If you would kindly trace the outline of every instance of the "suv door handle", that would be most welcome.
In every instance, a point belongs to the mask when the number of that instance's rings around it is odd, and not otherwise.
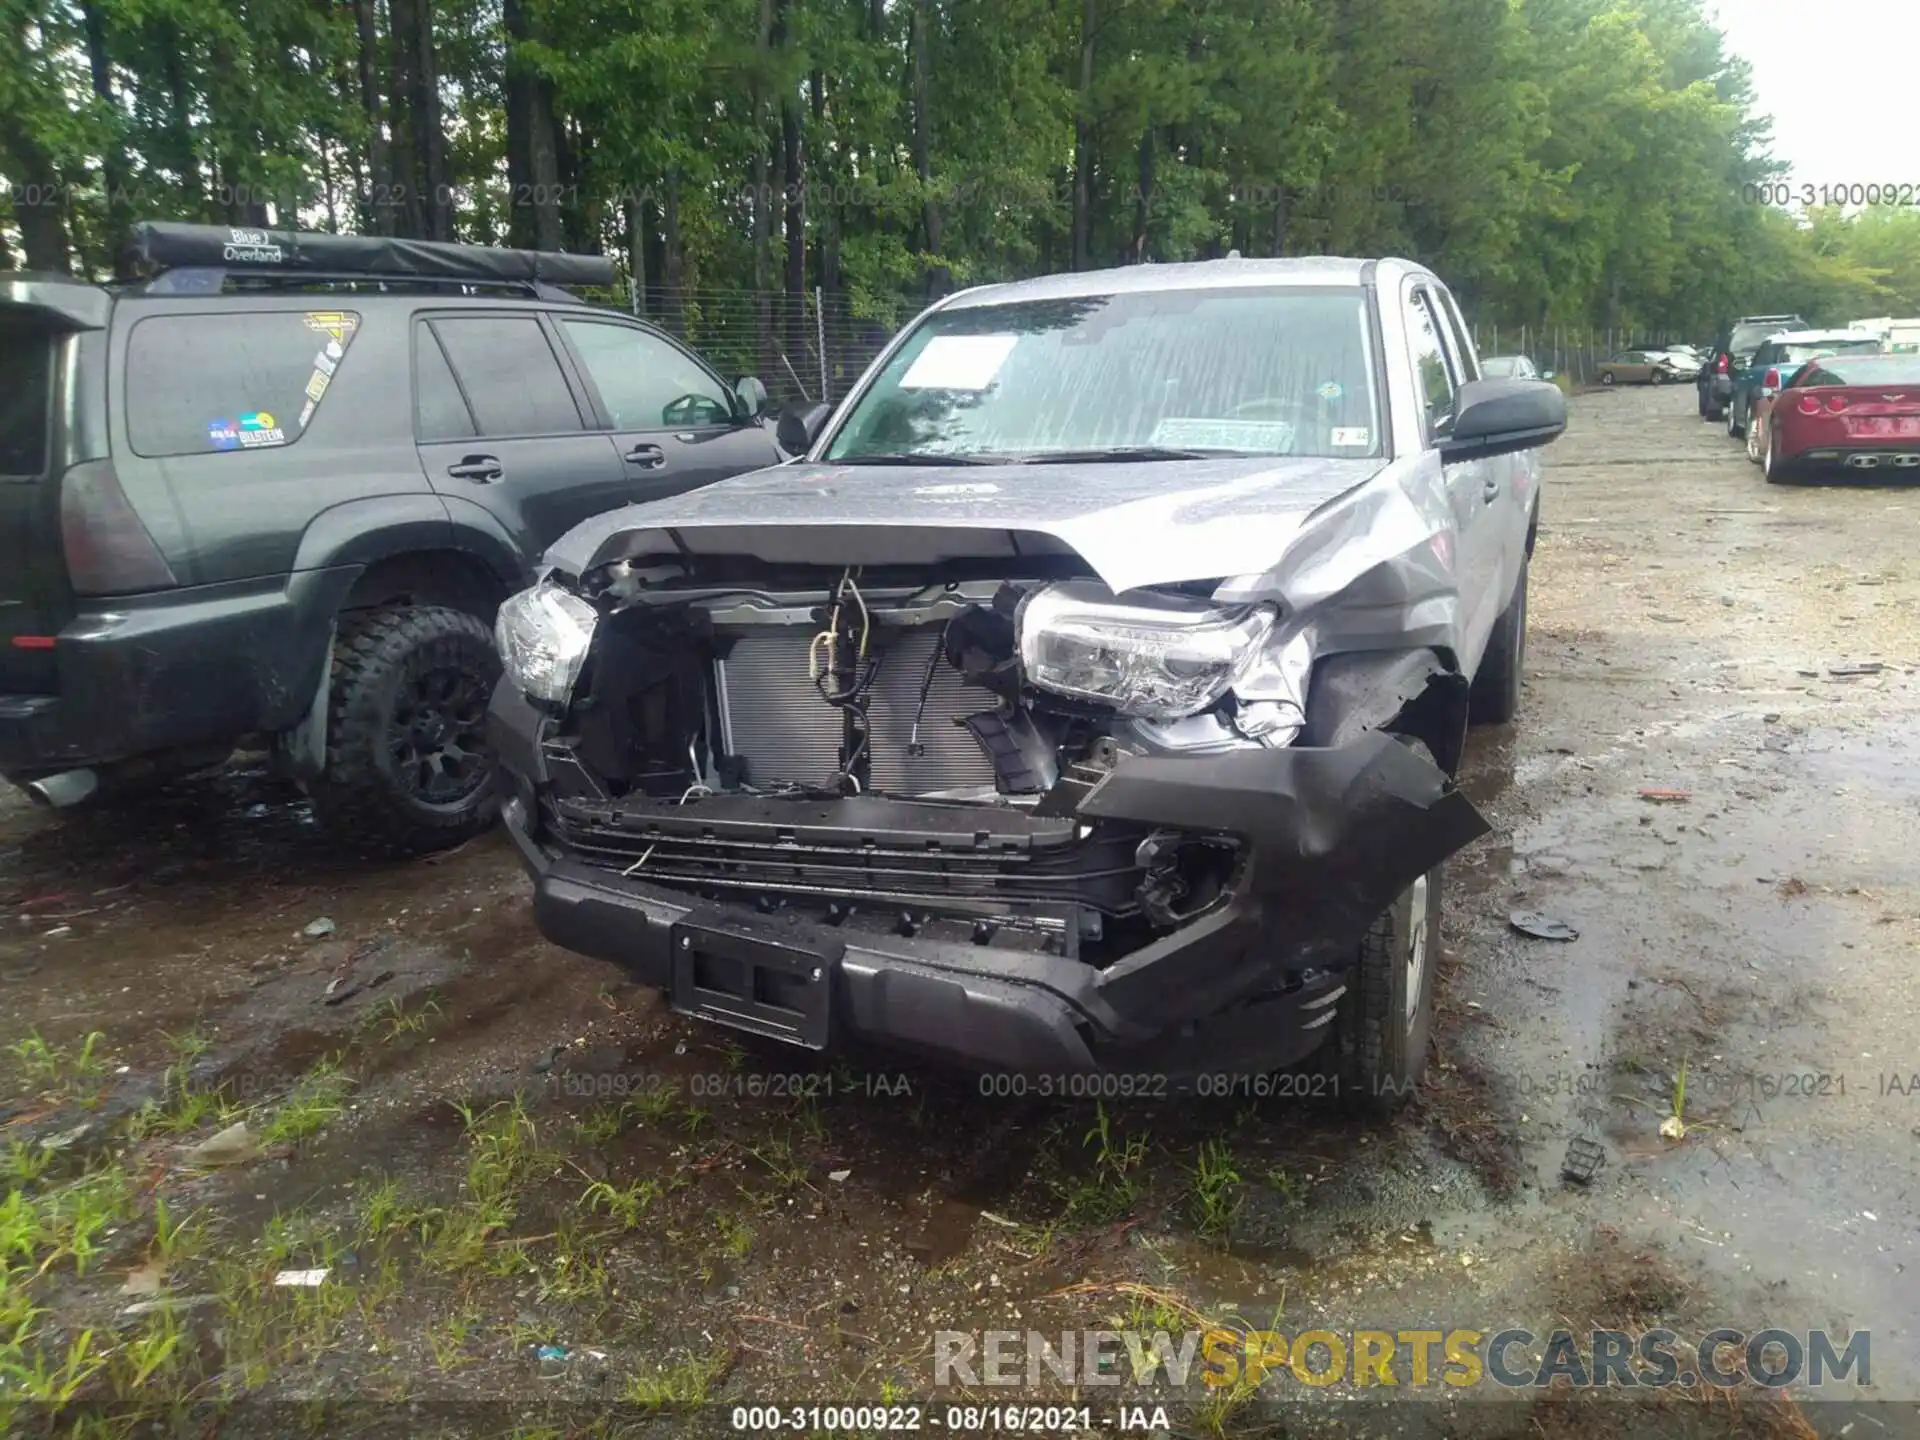
[[[446,472],[449,476],[481,483],[489,483],[503,479],[504,469],[497,458],[489,455],[468,455],[457,463],[449,466]]]
[[[659,445],[643,443],[636,445],[622,457],[626,463],[646,468],[657,468],[666,462],[665,452]]]

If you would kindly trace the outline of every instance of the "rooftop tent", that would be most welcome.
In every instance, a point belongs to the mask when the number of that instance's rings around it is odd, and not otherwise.
[[[141,222],[131,229],[131,253],[144,269],[210,268],[241,275],[249,270],[334,276],[361,275],[472,282],[604,286],[616,283],[615,267],[607,257],[456,244],[377,236],[343,235],[164,222]]]

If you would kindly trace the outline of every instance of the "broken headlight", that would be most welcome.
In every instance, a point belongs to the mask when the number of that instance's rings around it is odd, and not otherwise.
[[[1276,612],[1267,607],[1222,609],[1202,600],[1154,596],[1121,603],[1102,585],[1078,581],[1050,585],[1023,600],[1018,617],[1020,660],[1027,679],[1037,687],[1065,696],[1108,703],[1123,714],[1154,720],[1175,720],[1203,711],[1219,701],[1258,654],[1273,627]]]
[[[496,625],[496,640],[506,673],[521,690],[535,699],[564,704],[579,676],[589,649],[599,616],[586,601],[551,583],[543,582],[510,597],[499,609]]]

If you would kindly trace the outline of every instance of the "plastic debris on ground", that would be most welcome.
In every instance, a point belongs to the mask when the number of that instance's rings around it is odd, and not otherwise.
[[[334,933],[335,929],[335,923],[331,918],[321,917],[314,920],[304,927],[302,933],[305,937],[314,939],[323,938]]]
[[[1509,918],[1510,926],[1517,931],[1535,938],[1560,941],[1571,941],[1578,938],[1579,931],[1567,922],[1536,912],[1514,911]]]
[[[321,1285],[330,1272],[330,1267],[282,1270],[275,1275],[274,1285],[284,1287],[314,1288]]]
[[[1606,1164],[1606,1153],[1603,1146],[1587,1137],[1575,1137],[1569,1144],[1561,1171],[1562,1177],[1569,1182],[1584,1186],[1590,1184]]]

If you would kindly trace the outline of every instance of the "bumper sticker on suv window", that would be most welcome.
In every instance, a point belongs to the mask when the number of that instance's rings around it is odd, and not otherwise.
[[[357,325],[357,317],[348,313],[335,311],[331,312],[310,312],[305,315],[305,322],[309,328],[329,335],[335,343],[343,346]]]
[[[241,415],[239,421],[239,443],[244,448],[260,448],[286,444],[285,431],[280,427],[271,412],[259,411]]]
[[[1334,427],[1332,431],[1331,442],[1334,447],[1353,447],[1364,448],[1370,445],[1370,430],[1366,427]]]
[[[309,401],[317,404],[326,391],[330,377],[326,372],[316,369],[311,376],[305,389],[305,393]]]
[[[215,450],[230,450],[238,448],[241,442],[238,428],[234,421],[227,419],[215,419],[208,422],[209,441]]]

